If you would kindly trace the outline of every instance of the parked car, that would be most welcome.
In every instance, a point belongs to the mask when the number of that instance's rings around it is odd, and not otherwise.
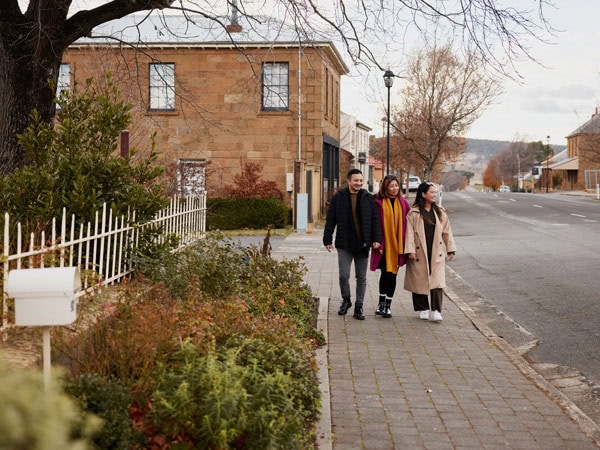
[[[417,176],[409,176],[408,179],[408,189],[410,192],[415,191],[417,191],[418,187],[421,183],[421,179]],[[406,177],[405,179],[402,188],[405,192],[406,190]]]
[[[506,185],[502,185],[501,187],[500,185],[499,191],[500,193],[504,193],[506,192],[510,193],[511,191],[510,187]]]

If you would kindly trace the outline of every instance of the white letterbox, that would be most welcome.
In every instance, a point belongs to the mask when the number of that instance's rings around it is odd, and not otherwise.
[[[81,281],[78,267],[64,267],[62,268],[44,268],[13,270],[9,272],[6,292],[9,297],[14,298],[15,304],[15,325],[22,326],[41,326],[64,325],[70,324],[76,320],[76,295],[81,289]]]

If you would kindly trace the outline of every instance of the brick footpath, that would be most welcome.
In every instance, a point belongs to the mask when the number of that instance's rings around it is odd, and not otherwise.
[[[352,319],[352,308],[346,317],[336,315],[340,302],[336,251],[330,253],[321,245],[322,229],[311,233],[295,233],[286,238],[273,253],[273,257],[291,259],[302,255],[309,270],[305,279],[321,302],[320,325],[327,337],[327,345],[317,352],[323,396],[322,420],[317,431],[319,450],[386,449],[556,449],[590,450],[600,448],[600,428],[540,376],[511,348],[480,321],[463,301],[448,289],[444,300],[441,323],[420,320],[412,308],[411,294],[403,290],[403,269],[399,272],[396,293],[392,305],[393,318],[385,319],[374,315],[378,294],[378,272],[369,272],[365,306],[366,321]]]

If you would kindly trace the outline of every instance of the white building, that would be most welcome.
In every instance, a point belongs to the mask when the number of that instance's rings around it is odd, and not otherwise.
[[[365,185],[371,192],[373,185],[373,167],[369,165],[369,135],[372,129],[359,121],[354,116],[341,112],[340,123],[340,148],[349,154],[351,167],[360,169],[362,171]]]

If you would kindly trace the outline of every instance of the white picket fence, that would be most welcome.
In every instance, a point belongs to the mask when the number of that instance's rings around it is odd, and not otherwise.
[[[153,220],[140,224],[135,224],[135,213],[131,214],[131,218],[123,216],[113,218],[113,212],[104,204],[102,211],[96,212],[94,223],[88,222],[86,227],[82,223],[76,231],[76,217],[72,216],[69,223],[65,208],[59,225],[53,218],[51,235],[48,241],[44,231],[37,237],[33,233],[29,236],[28,249],[23,249],[24,237],[21,230],[21,223],[16,223],[16,245],[11,249],[10,216],[5,213],[3,258],[1,262],[4,283],[10,270],[52,266],[57,267],[78,267],[83,275],[83,293],[99,287],[117,282],[131,274],[134,269],[132,263],[132,250],[138,246],[140,233],[148,227],[157,227],[163,232],[158,237],[159,243],[164,243],[169,236],[173,235],[177,236],[179,250],[203,238],[206,231],[206,194],[196,197],[172,198],[169,206],[158,213]],[[2,300],[2,319],[0,333],[10,326],[7,316],[8,310],[6,295],[3,291]]]

